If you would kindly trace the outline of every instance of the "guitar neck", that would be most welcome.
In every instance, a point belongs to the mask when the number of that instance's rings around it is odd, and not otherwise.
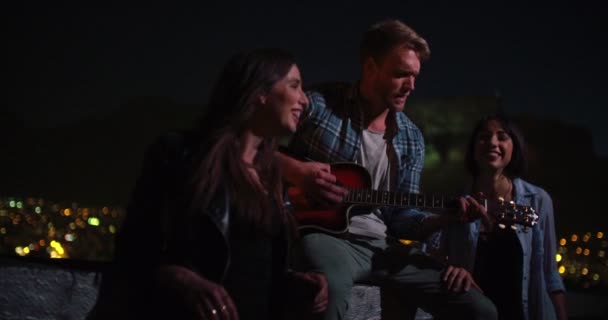
[[[349,188],[349,192],[345,198],[345,202],[350,204],[374,206],[410,207],[433,209],[456,208],[457,206],[454,197],[449,197],[441,195],[429,195],[410,193],[404,193],[378,190]]]

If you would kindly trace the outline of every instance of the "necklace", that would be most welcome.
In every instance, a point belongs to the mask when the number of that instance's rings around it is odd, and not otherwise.
[[[502,194],[502,198],[501,196],[497,194],[498,197],[503,199],[505,201],[510,201],[512,197],[512,191],[513,185],[511,180],[507,178],[506,177],[508,186],[506,191]]]
[[[513,185],[511,179],[504,177],[504,180],[506,180],[506,190],[503,192],[501,187],[505,185],[504,183],[499,183],[493,182],[487,183],[483,183],[479,180],[475,182],[473,186],[473,190],[478,190],[476,191],[481,192],[490,199],[494,197],[495,200],[501,198],[505,201],[512,201],[512,195]]]

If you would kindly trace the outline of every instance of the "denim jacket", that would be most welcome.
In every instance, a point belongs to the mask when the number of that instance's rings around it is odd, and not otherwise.
[[[555,319],[556,315],[549,294],[558,291],[566,291],[557,269],[556,256],[556,240],[552,200],[546,191],[521,179],[513,179],[513,186],[515,191],[514,200],[516,204],[533,207],[539,216],[538,224],[525,233],[519,225],[516,233],[521,245],[523,256],[522,275],[522,307],[526,319]],[[450,264],[463,267],[472,273],[475,262],[477,244],[480,228],[480,219],[470,223],[451,226],[445,230],[444,240]]]

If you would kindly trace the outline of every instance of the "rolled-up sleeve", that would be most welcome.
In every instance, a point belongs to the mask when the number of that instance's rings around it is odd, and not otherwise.
[[[407,209],[387,209],[391,211],[387,213],[388,230],[390,234],[400,239],[421,240],[425,240],[428,235],[424,230],[423,226],[424,220],[432,213],[413,208],[409,208]]]

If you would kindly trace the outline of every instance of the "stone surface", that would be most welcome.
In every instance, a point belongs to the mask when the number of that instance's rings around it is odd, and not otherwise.
[[[346,318],[350,320],[377,320],[381,319],[380,314],[381,310],[380,303],[380,291],[378,287],[368,286],[355,286],[352,291],[349,309],[348,309]]]
[[[84,319],[95,303],[100,279],[97,271],[84,270],[73,267],[58,266],[44,263],[36,263],[25,261],[17,261],[10,259],[0,259],[0,319],[10,320],[15,319]]]
[[[0,319],[6,320],[27,319],[59,319],[63,320],[84,319],[95,303],[101,278],[101,272],[106,264],[87,263],[53,260],[40,261],[21,258],[5,257],[0,256]],[[351,298],[350,308],[347,313],[347,320],[380,320],[380,291],[378,287],[360,285],[354,287]],[[419,312],[416,319],[430,319]]]
[[[60,260],[36,260],[24,258],[0,256],[0,319],[4,320],[29,319],[59,319],[63,320],[84,319],[95,303],[101,278],[100,273],[108,264]],[[608,309],[605,303],[608,293],[604,292],[595,292],[573,291],[567,293],[569,315],[574,319],[608,319]],[[354,287],[351,298],[350,308],[347,312],[347,320],[381,320],[380,291],[378,287],[358,285]],[[433,318],[419,309],[416,315],[417,320]]]
[[[346,319],[351,320],[377,320],[381,319],[381,302],[380,288],[375,286],[359,285],[353,287],[349,309],[346,315]],[[419,308],[414,319],[419,320],[425,320],[432,319],[432,316]]]

